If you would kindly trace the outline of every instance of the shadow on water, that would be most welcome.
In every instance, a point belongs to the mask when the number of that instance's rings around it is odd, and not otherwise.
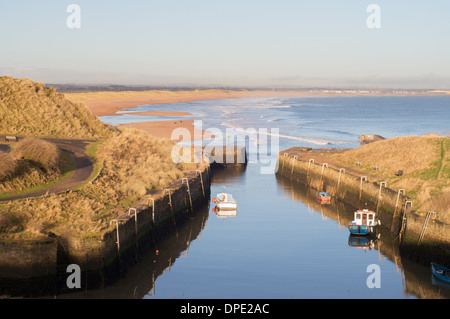
[[[348,245],[356,249],[367,250],[377,250],[380,260],[387,259],[394,263],[397,271],[402,273],[402,278],[404,293],[413,295],[419,298],[431,299],[450,298],[450,285],[440,281],[433,277],[431,273],[430,268],[401,257],[398,242],[386,227],[378,227],[377,236],[368,237],[349,235],[348,240]],[[299,201],[305,204],[310,212],[320,213],[323,220],[330,219],[337,221],[339,228],[348,228],[348,224],[353,220],[353,212],[359,208],[353,206],[332,198],[331,204],[320,204],[317,198],[317,191],[300,182],[293,181],[285,177],[277,175],[276,177],[279,187],[295,201]]]
[[[177,229],[177,233],[174,232],[168,235],[158,243],[158,249],[147,252],[139,263],[127,271],[125,277],[106,287],[98,289],[71,293],[55,296],[59,299],[75,299],[79,298],[86,299],[140,299],[153,296],[158,288],[154,285],[158,278],[171,271],[171,267],[176,263],[177,259],[188,257],[191,243],[202,238],[202,232],[206,228],[209,216],[209,205],[205,205]]]

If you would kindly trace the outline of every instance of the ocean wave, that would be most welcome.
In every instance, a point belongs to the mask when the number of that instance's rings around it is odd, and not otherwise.
[[[290,105],[275,105],[269,104],[271,105],[262,105],[255,107],[258,109],[276,109],[281,108],[279,109],[286,108],[292,108],[292,106]]]
[[[323,146],[325,145],[338,144],[351,144],[355,141],[342,141],[338,140],[324,139],[308,137],[303,137],[288,135],[286,134],[274,133],[269,130],[266,132],[262,132],[256,128],[256,134],[261,134],[271,136],[275,136],[280,138],[284,138],[288,139],[301,141]],[[226,122],[222,122],[221,125],[223,126],[232,128],[239,132],[249,133],[246,129]]]

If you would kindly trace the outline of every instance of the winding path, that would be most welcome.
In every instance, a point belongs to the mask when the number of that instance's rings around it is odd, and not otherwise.
[[[86,153],[86,148],[88,144],[96,140],[80,140],[68,139],[44,138],[43,139],[55,144],[63,151],[71,157],[75,165],[74,171],[72,173],[67,179],[57,184],[47,188],[22,194],[5,197],[0,198],[0,201],[9,201],[37,197],[49,194],[53,194],[63,192],[71,189],[89,180],[90,177],[94,169],[94,165],[92,160]],[[6,150],[6,146],[2,148]]]

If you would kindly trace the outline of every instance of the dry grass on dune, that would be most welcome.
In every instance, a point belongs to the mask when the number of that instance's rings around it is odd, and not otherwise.
[[[27,136],[50,137],[85,138],[97,138],[108,137],[113,134],[114,129],[104,124],[97,118],[93,116],[86,106],[73,103],[66,99],[63,94],[58,93],[52,88],[46,88],[43,83],[34,82],[28,79],[19,79],[3,76],[0,80],[0,134]]]
[[[47,170],[55,169],[59,169],[60,164],[62,156],[61,152],[58,147],[54,144],[37,138],[25,138],[20,141],[12,148],[11,152],[11,156],[16,159],[24,159],[32,161],[39,164],[43,168]]]
[[[194,168],[193,164],[175,164],[171,158],[171,152],[174,145],[173,141],[156,138],[140,130],[133,130],[131,135],[125,133],[119,136],[110,139],[106,145],[100,149],[97,155],[99,161],[105,161],[105,169],[102,175],[103,177],[102,182],[107,184],[118,192],[129,195],[144,195],[150,191],[160,189],[183,176],[183,172],[185,168]]]
[[[17,164],[16,162],[10,154],[0,151],[0,182],[11,176],[14,172],[16,168]]]
[[[59,149],[55,144],[36,138],[26,138],[14,145],[10,153],[0,153],[0,193],[13,193],[44,185],[61,177],[63,173],[63,169],[69,164]]]
[[[354,166],[354,162],[362,161],[363,167],[371,169],[377,165],[380,165],[382,173],[387,173],[392,175],[395,170],[403,170],[406,175],[418,170],[426,170],[438,155],[439,147],[431,142],[436,138],[429,138],[421,136],[409,136],[407,137],[400,137],[383,140],[368,144],[355,149],[349,150],[341,154],[336,154],[332,157],[338,161],[349,166]]]
[[[332,155],[333,161],[342,165],[355,168],[354,162],[362,161],[362,167],[358,169],[369,174],[377,175],[379,181],[386,181],[389,187],[395,189],[405,189],[408,196],[412,198],[416,210],[420,212],[434,211],[438,213],[438,219],[450,223],[450,138],[431,135],[424,136],[412,136],[392,138],[372,143],[338,154]],[[399,170],[403,170],[403,176],[399,177],[394,174]],[[380,165],[379,171],[372,170],[376,165]]]
[[[118,216],[151,191],[165,188],[171,183],[182,177],[185,171],[196,168],[196,164],[175,164],[171,159],[170,155],[174,142],[155,138],[144,132],[137,130],[132,130],[131,136],[128,129],[117,136],[105,141],[98,149],[96,156],[97,163],[104,163],[101,173],[95,183],[86,185],[78,191],[23,201],[6,203],[0,207],[0,211],[8,212],[7,216],[11,222],[10,228],[16,230],[15,234],[5,235],[10,237],[25,236],[40,236],[43,232],[50,231],[62,236],[84,238],[99,238],[104,231],[110,227],[110,220]]]

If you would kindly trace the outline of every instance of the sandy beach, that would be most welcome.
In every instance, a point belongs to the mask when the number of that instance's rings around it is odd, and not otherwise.
[[[76,103],[83,103],[90,109],[93,115],[100,116],[115,115],[116,112],[135,107],[139,105],[152,104],[165,104],[189,102],[204,100],[227,99],[231,98],[252,97],[258,97],[276,95],[302,95],[302,92],[295,92],[251,91],[244,90],[240,91],[213,89],[207,90],[177,91],[159,91],[159,90],[145,91],[100,92],[76,93],[65,93],[66,98]],[[172,116],[169,111],[166,116]]]
[[[155,136],[163,138],[171,138],[172,131],[176,128],[180,127],[187,128],[193,137],[194,131],[193,120],[181,119],[190,113],[170,110],[170,104],[175,103],[181,103],[205,100],[230,99],[253,97],[290,96],[351,96],[384,95],[409,95],[409,93],[381,93],[377,91],[357,91],[353,90],[349,91],[335,90],[312,90],[292,91],[284,90],[280,91],[272,90],[236,90],[214,89],[197,89],[199,90],[179,91],[160,90],[142,91],[105,91],[81,93],[66,93],[65,97],[75,103],[82,103],[86,105],[94,116],[114,116],[124,112],[133,113],[134,115],[161,116],[168,117],[168,121],[152,121],[133,123],[132,127],[144,130]],[[138,105],[167,104],[167,111],[132,112]],[[437,93],[433,91],[424,94],[434,94],[441,95],[445,93],[440,91]],[[123,124],[123,126],[129,126],[129,124]]]
[[[166,111],[133,112],[133,108],[140,105],[153,104],[165,104],[189,102],[204,100],[229,99],[233,98],[256,97],[261,97],[278,95],[289,96],[301,96],[312,95],[308,92],[296,91],[250,91],[244,90],[240,91],[228,90],[212,89],[208,90],[176,91],[133,91],[111,92],[65,93],[66,98],[75,103],[84,103],[95,116],[112,116],[127,112],[137,115],[158,116],[163,116],[168,117],[168,121],[147,121],[132,123],[131,127],[143,130],[159,138],[171,138],[172,133],[175,128],[187,128],[191,134],[192,138],[197,130],[193,124],[195,120],[191,119],[187,119],[183,120],[182,117],[190,115],[190,113],[170,110],[169,104]],[[131,124],[122,124],[121,126],[129,127]],[[175,117],[178,119],[172,119],[169,117]],[[206,134],[203,130],[202,134]]]

